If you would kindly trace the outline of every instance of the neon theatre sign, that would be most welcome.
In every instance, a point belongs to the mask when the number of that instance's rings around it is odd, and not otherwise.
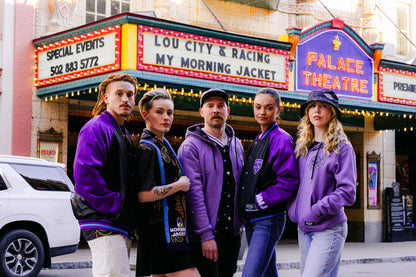
[[[350,98],[363,99],[372,100],[373,60],[351,37],[339,30],[328,29],[321,32],[316,33],[300,42],[296,51],[295,82],[295,89],[299,91],[308,91],[324,88],[331,89],[339,95]]]

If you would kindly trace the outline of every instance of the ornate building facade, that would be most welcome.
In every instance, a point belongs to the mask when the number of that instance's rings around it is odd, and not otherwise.
[[[39,156],[41,148],[51,146],[42,142],[42,138],[52,137],[51,142],[58,142],[56,160],[65,163],[71,174],[77,135],[80,128],[91,116],[90,112],[94,103],[94,87],[101,79],[96,76],[78,80],[57,85],[37,85],[37,54],[41,46],[66,40],[84,33],[91,33],[95,26],[106,26],[107,19],[128,13],[135,19],[131,23],[128,15],[120,24],[127,29],[154,20],[154,26],[172,28],[179,36],[184,29],[196,35],[200,32],[205,37],[220,38],[272,49],[275,44],[278,53],[287,53],[286,86],[281,87],[286,113],[279,124],[295,137],[296,133],[298,105],[305,99],[305,91],[298,92],[296,69],[299,61],[297,44],[303,45],[314,30],[323,31],[322,22],[335,22],[339,19],[349,28],[347,32],[370,57],[374,64],[373,80],[368,85],[375,93],[361,104],[348,97],[344,100],[346,130],[355,148],[358,160],[359,175],[357,179],[358,193],[356,206],[347,210],[352,231],[349,240],[372,242],[385,240],[385,220],[383,216],[383,190],[409,173],[410,179],[403,178],[403,194],[413,196],[416,191],[416,181],[413,176],[416,166],[409,154],[416,151],[409,141],[416,116],[416,107],[406,95],[385,105],[379,103],[381,92],[389,86],[380,84],[382,79],[387,80],[401,74],[413,77],[416,69],[408,62],[415,58],[416,48],[414,44],[416,4],[414,0],[349,0],[345,1],[291,0],[258,1],[218,0],[157,0],[151,1],[129,0],[36,0],[28,1],[16,0],[0,2],[0,127],[4,135],[0,137],[0,154]],[[250,113],[250,105],[245,106],[262,82],[251,86],[231,85],[222,80],[213,82],[197,78],[188,82],[183,76],[172,77],[169,82],[163,82],[155,75],[143,74],[135,68],[134,73],[141,77],[140,82],[143,91],[153,86],[164,86],[178,94],[175,115],[176,124],[170,135],[175,144],[180,144],[187,126],[201,120],[193,105],[188,108],[186,96],[190,98],[198,96],[198,92],[206,86],[223,84],[231,93],[235,103],[232,108],[230,120],[247,148],[257,131],[257,127]],[[370,179],[368,163],[374,156],[378,157],[379,167],[378,202],[369,204],[373,200],[368,186]],[[136,139],[144,126],[136,110],[135,120],[130,125]],[[398,77],[398,82],[407,88],[416,83],[406,77]],[[118,70],[131,70],[128,60]],[[121,59],[135,59],[122,50]],[[406,161],[410,167],[407,172],[402,169]],[[404,124],[395,124],[393,120],[400,120]],[[130,37],[137,38],[138,34],[133,32]]]

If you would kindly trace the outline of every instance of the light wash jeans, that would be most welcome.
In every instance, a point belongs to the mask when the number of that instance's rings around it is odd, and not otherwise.
[[[115,235],[108,235],[99,237],[89,241],[88,242],[92,255],[92,272],[94,277],[130,277],[130,267],[129,258],[132,241],[126,237],[118,234]]]
[[[276,256],[275,247],[282,235],[286,221],[286,213],[253,223],[246,223],[246,236],[249,247],[242,275],[242,277],[276,277],[278,276],[276,264]]]
[[[302,277],[337,277],[342,253],[348,230],[347,221],[331,228],[317,232],[312,232],[305,234],[302,230],[298,229],[299,246],[301,251],[301,269]]]

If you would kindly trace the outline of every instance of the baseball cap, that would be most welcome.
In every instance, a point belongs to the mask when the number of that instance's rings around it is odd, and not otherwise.
[[[212,88],[202,93],[200,100],[200,107],[202,107],[204,103],[209,97],[214,96],[219,96],[223,98],[228,106],[228,94],[224,91],[220,89],[216,88]]]

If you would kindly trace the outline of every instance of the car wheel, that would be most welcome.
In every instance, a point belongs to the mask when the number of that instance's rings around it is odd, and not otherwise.
[[[23,276],[28,277],[37,276],[40,271],[43,267],[45,256],[44,248],[40,239],[33,233],[29,231],[21,229],[10,231],[0,238],[0,276],[10,277]]]

